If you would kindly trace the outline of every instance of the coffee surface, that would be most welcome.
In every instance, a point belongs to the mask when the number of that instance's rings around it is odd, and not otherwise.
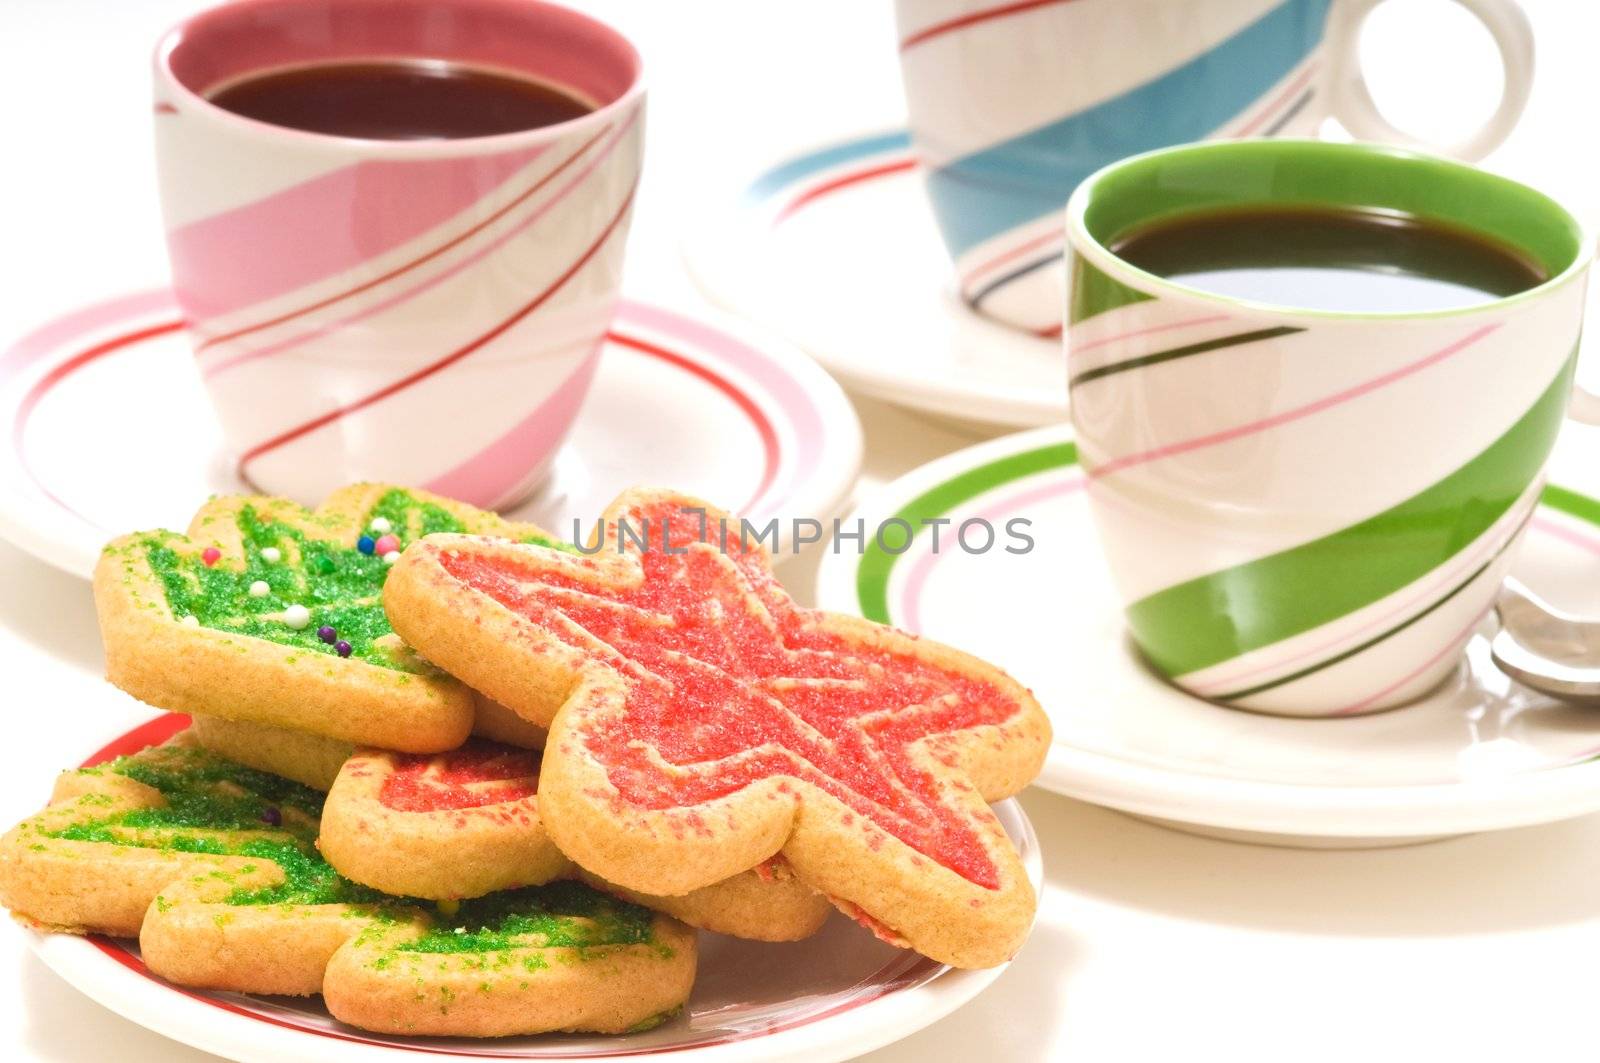
[[[429,61],[377,61],[323,64],[262,72],[221,87],[207,96],[211,102],[234,113],[271,124],[316,133],[380,140],[448,139],[485,136],[529,130],[567,121],[592,111],[590,105],[551,85],[505,73]]]
[[[1160,221],[1125,234],[1110,247],[1120,258],[1144,270],[1188,286],[1225,296],[1293,308],[1353,312],[1426,312],[1480,304],[1533,288],[1549,278],[1534,261],[1491,237],[1430,219],[1372,211],[1290,207],[1223,210]]]

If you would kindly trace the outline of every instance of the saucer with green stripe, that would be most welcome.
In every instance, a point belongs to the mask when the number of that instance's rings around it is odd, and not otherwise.
[[[1390,712],[1343,719],[1298,719],[1261,715],[1210,703],[1177,690],[1143,664],[1127,636],[1114,586],[1102,558],[1070,429],[1063,426],[1031,430],[980,444],[930,463],[885,487],[846,519],[818,574],[819,605],[885,622],[993,660],[1035,691],[1052,720],[1055,737],[1039,786],[1191,831],[1244,840],[1314,847],[1385,845],[1555,821],[1600,810],[1600,713],[1556,702],[1516,684],[1493,666],[1487,650],[1495,619],[1486,617],[1451,678],[1420,699]],[[1569,426],[1551,462],[1549,480],[1512,567],[1518,578],[1562,608],[1600,617],[1600,468],[1592,461],[1600,430]]]

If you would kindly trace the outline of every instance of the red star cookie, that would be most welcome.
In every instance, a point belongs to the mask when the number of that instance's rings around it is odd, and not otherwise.
[[[459,535],[430,536],[409,547],[388,577],[383,604],[397,633],[427,658],[535,723],[552,728],[542,768],[540,808],[556,844],[585,869],[632,890],[677,895],[732,876],[781,852],[799,877],[891,939],[958,967],[990,966],[1012,956],[1030,927],[1036,902],[1018,856],[986,803],[1017,792],[1035,776],[1049,743],[1049,725],[1032,695],[998,669],[958,651],[853,617],[797,607],[775,580],[761,545],[740,543],[735,519],[723,543],[724,513],[674,493],[637,490],[623,494],[605,514],[606,541],[589,557]]]

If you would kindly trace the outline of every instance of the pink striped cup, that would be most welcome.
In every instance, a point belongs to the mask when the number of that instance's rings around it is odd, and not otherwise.
[[[245,0],[200,13],[166,34],[155,55],[156,140],[161,194],[175,291],[190,324],[197,364],[241,475],[257,488],[311,502],[352,479],[411,483],[483,506],[505,505],[537,486],[574,420],[592,377],[618,292],[627,228],[641,164],[644,95],[639,54],[619,33],[586,16],[536,0]],[[206,94],[245,75],[290,66],[392,57],[435,59],[531,75],[596,104],[593,112],[557,125],[503,135],[441,140],[371,140],[304,132],[247,119],[208,103]]]

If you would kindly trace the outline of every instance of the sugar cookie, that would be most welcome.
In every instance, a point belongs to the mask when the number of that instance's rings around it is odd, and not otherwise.
[[[476,740],[457,750],[435,755],[402,754],[360,749],[343,766],[329,794],[322,818],[319,846],[324,857],[345,877],[386,893],[440,900],[466,898],[577,875],[596,887],[707,930],[766,941],[798,940],[818,930],[831,910],[826,899],[796,879],[781,861],[673,898],[622,890],[574,867],[550,839],[540,815],[537,793],[539,755]]]
[[[959,967],[1004,963],[1025,940],[1036,904],[1017,852],[986,803],[1017,792],[1037,774],[1049,744],[1051,728],[1033,696],[999,669],[966,654],[862,619],[798,607],[776,581],[763,545],[740,540],[738,520],[688,497],[635,489],[611,504],[591,553],[577,554],[465,535],[433,535],[409,547],[390,574],[383,600],[395,630],[425,656],[533,722],[551,727],[538,797],[546,825],[560,849],[589,871],[632,890],[655,895],[681,894],[730,877],[781,852],[798,877],[892,940]]]
[[[676,921],[573,882],[489,894],[447,914],[383,895],[341,878],[312,847],[321,796],[304,786],[226,761],[180,735],[166,745],[61,777],[50,807],[0,838],[0,899],[19,918],[38,928],[139,935],[142,959],[154,973],[182,985],[252,993],[299,995],[322,993],[334,1017],[371,1030],[486,1037],[557,1030],[617,1032],[653,1024],[682,1006],[692,986],[697,955],[693,932]]]
[[[392,565],[375,551],[378,537],[402,546],[425,534],[442,531],[472,532],[553,544],[543,531],[428,494],[380,485],[359,485],[337,491],[315,512],[270,496],[214,498],[199,511],[185,536],[167,532],[135,533],[109,543],[96,567],[94,586],[110,681],[157,707],[281,727],[348,742],[421,753],[459,746],[474,723],[473,694],[456,681],[420,659],[393,635],[380,604],[381,587]],[[375,522],[389,529],[375,539]]]

